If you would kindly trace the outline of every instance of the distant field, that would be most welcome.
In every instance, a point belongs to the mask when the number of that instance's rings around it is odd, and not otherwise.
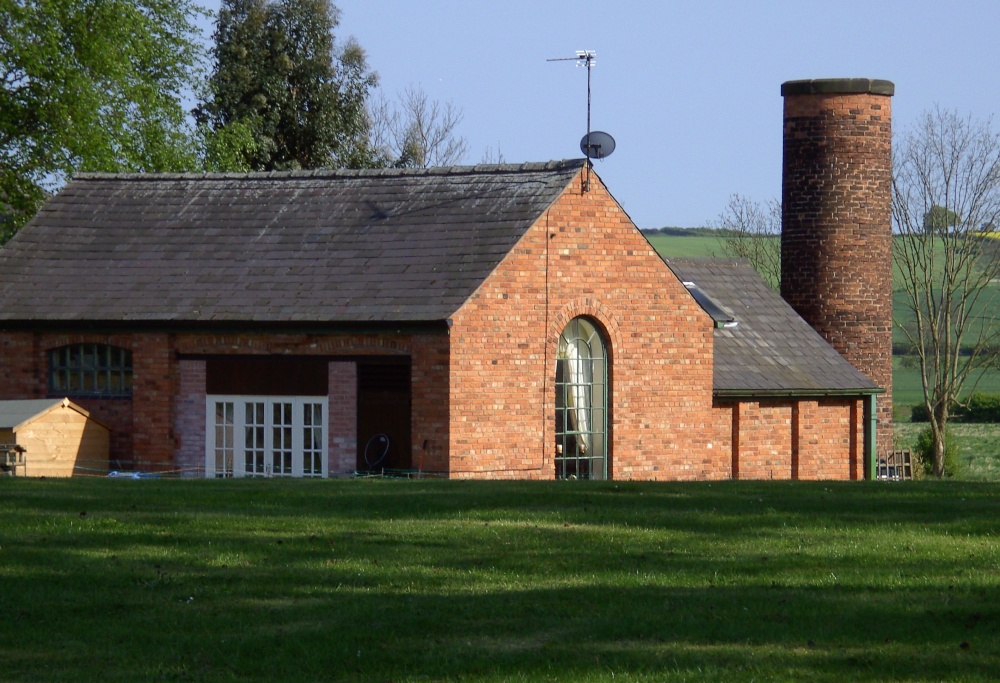
[[[971,310],[971,316],[985,316],[991,311],[1000,306],[1000,282],[991,285],[984,291],[979,300]],[[898,285],[894,288],[894,318],[898,324],[910,324],[914,317],[906,304],[908,298]],[[897,326],[893,329],[893,344],[907,344],[906,334]]]
[[[896,420],[909,421],[910,417],[910,408],[914,405],[922,402],[922,389],[920,376],[918,368],[909,368],[903,367],[902,357],[896,356],[894,360],[893,378],[894,408]],[[1000,394],[1000,371],[990,371],[985,375],[975,388],[979,392]]]
[[[680,258],[708,258],[722,255],[722,245],[717,237],[702,234],[689,236],[685,235],[654,233],[643,233],[656,250],[665,258],[676,256]]]
[[[722,250],[720,242],[716,237],[700,235],[692,236],[681,236],[657,234],[646,234],[647,238],[655,249],[664,257],[691,258],[722,257]]]
[[[678,234],[681,230],[673,230],[669,233],[645,233],[647,238],[658,252],[665,257],[717,257],[722,256],[722,246],[718,237],[708,233],[703,229],[698,229],[693,235]],[[893,271],[894,291],[902,290],[903,274],[901,270],[894,265]],[[1000,240],[1000,233],[990,233],[990,237]]]

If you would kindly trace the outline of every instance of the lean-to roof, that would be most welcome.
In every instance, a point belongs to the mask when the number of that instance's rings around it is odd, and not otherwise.
[[[849,363],[809,325],[742,259],[671,259],[667,263],[682,281],[693,284],[716,305],[719,314],[712,314],[718,323],[714,333],[714,391],[717,396],[757,395],[761,396],[851,394],[869,393],[879,390],[868,378]]]

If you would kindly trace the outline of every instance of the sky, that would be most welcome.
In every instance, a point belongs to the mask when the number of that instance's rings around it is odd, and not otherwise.
[[[591,130],[611,133],[617,144],[612,156],[595,162],[595,170],[639,228],[692,227],[716,223],[730,196],[737,193],[761,202],[781,197],[782,82],[820,78],[868,78],[892,80],[897,90],[892,102],[894,134],[904,133],[935,106],[986,121],[1000,108],[1000,42],[1000,3],[993,0],[518,0],[334,0],[342,15],[334,36],[341,41],[352,35],[363,47],[387,97],[416,85],[440,103],[451,102],[464,113],[458,133],[468,141],[470,165],[499,157],[510,163],[582,157],[579,146],[587,125],[587,70],[574,61],[548,62],[554,58],[573,58],[580,49],[597,52],[591,75]],[[203,0],[201,4],[216,11],[220,0]]]

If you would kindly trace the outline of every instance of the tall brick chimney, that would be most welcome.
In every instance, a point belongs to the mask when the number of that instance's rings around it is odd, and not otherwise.
[[[783,82],[781,88],[784,104],[781,277],[781,296],[843,356],[887,393],[877,396],[877,449],[880,453],[893,447],[892,385],[892,243],[891,220],[891,101],[895,84],[884,80],[856,79],[825,79]]]

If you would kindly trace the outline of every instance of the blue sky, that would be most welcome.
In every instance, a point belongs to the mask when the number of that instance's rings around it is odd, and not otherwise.
[[[586,130],[586,70],[568,62],[546,62],[549,58],[572,57],[577,50],[595,50],[598,56],[592,74],[592,129],[612,133],[618,144],[613,156],[594,165],[599,174],[639,228],[703,225],[716,219],[733,192],[761,200],[780,197],[782,105],[780,86],[785,80],[854,77],[886,79],[895,82],[894,132],[904,132],[926,111],[938,105],[980,119],[992,118],[1000,103],[1000,2],[989,0],[883,0],[762,0],[741,2],[717,0],[335,0],[342,13],[337,38],[355,37],[365,50],[386,94],[392,96],[410,85],[420,86],[434,99],[453,102],[465,112],[460,132],[469,142],[468,163],[479,163],[489,149],[511,163],[581,157],[578,145]],[[217,10],[219,0],[203,0],[205,6]]]

